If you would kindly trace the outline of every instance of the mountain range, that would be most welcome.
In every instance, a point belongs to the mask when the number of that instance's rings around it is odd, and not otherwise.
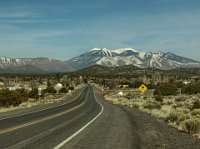
[[[131,48],[126,48],[114,50],[110,50],[105,48],[102,49],[98,48],[94,48],[88,52],[73,58],[65,62],[67,64],[72,67],[76,69],[79,69],[87,67],[94,65],[100,65],[110,67],[115,67],[127,65],[134,65],[141,68],[147,68],[151,67],[160,69],[165,70],[172,69],[180,67],[198,67],[200,66],[200,62],[184,57],[179,56],[174,54],[170,52],[160,52],[162,51],[156,52],[140,52],[135,50]]]
[[[67,64],[59,60],[53,60],[55,59],[41,57],[37,58],[13,58],[1,57],[0,60],[0,72],[7,73],[45,73],[52,72],[52,73],[56,72],[60,72],[73,71],[74,69]]]
[[[126,48],[111,50],[104,48],[94,48],[89,51],[84,53],[69,60],[65,61],[56,60],[49,58],[42,57],[36,58],[14,58],[0,57],[0,72],[7,73],[33,73],[66,72],[82,69],[91,66],[96,65],[100,65],[108,67],[115,67],[127,65],[133,65],[140,68],[156,68],[164,70],[167,70],[181,67],[186,68],[196,67],[200,67],[200,62],[184,57],[176,55],[170,52],[160,52],[162,51],[154,52],[140,52],[131,48]]]

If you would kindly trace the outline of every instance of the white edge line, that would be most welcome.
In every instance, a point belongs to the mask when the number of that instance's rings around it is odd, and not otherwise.
[[[84,91],[86,87],[84,87],[83,91],[73,100],[69,102],[65,103],[55,106],[48,108],[46,108],[32,112],[29,112],[22,114],[14,116],[1,118],[0,121],[3,120],[7,119],[14,118],[26,115],[35,113],[47,110],[62,106],[69,103],[74,101],[78,98],[80,97],[80,96]]]
[[[59,149],[65,145],[67,143],[77,136],[79,134],[91,124],[103,113],[104,109],[103,105],[98,101],[94,92],[94,88],[93,91],[93,92],[95,99],[100,106],[101,106],[101,110],[99,114],[96,116],[90,121],[85,125],[73,134],[62,142],[53,148],[54,149]]]

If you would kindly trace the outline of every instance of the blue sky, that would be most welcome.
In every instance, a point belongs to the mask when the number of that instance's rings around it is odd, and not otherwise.
[[[200,0],[0,0],[0,56],[15,57],[35,57],[44,56],[62,60],[66,60],[85,52],[95,47],[114,49],[118,48],[131,47],[140,51],[168,51],[180,55],[189,57],[200,61]]]

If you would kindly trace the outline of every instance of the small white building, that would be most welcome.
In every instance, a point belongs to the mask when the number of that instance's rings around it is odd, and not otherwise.
[[[184,83],[183,84],[187,85],[191,83],[191,81],[186,80],[182,82]]]
[[[27,91],[31,91],[33,89],[31,87],[23,86],[11,86],[6,88],[10,91],[20,90],[23,89]]]
[[[38,85],[38,88],[42,88],[40,89],[43,90],[47,89],[47,85]]]
[[[4,82],[0,82],[0,86],[4,86],[5,85]]]
[[[62,87],[64,86],[60,83],[57,83],[54,87],[54,88],[57,92],[58,93],[60,89],[64,88]]]

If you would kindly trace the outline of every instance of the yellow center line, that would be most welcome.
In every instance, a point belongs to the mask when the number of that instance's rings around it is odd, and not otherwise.
[[[19,125],[14,127],[8,128],[4,130],[0,130],[0,135],[13,131],[19,129],[29,126],[35,124],[45,121],[51,119],[55,118],[62,115],[66,113],[68,113],[75,110],[76,109],[77,109],[83,105],[84,103],[83,101],[81,104],[70,109],[56,114],[54,115],[48,116],[44,118],[30,122]]]

